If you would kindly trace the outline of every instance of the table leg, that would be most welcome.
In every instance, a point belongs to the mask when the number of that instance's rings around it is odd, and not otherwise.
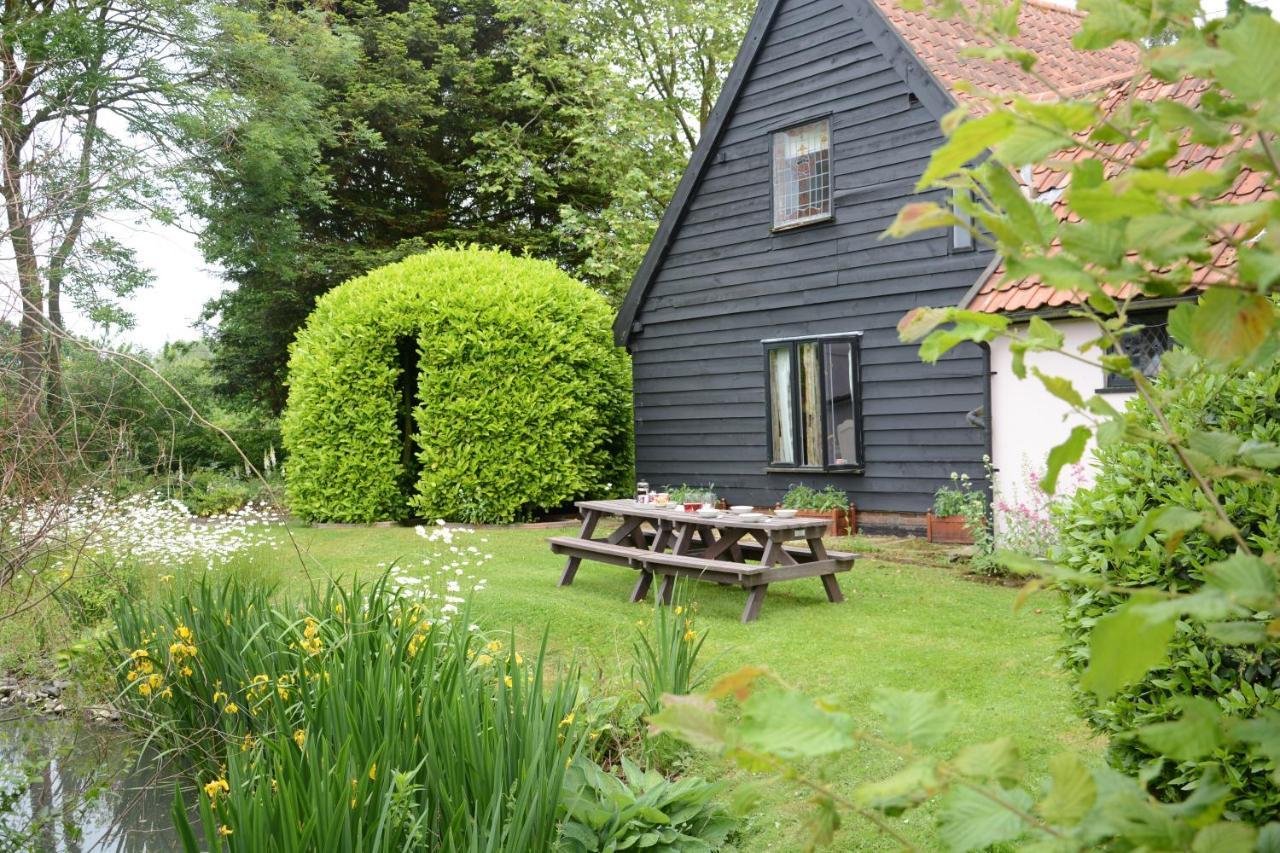
[[[840,603],[845,600],[834,573],[820,576],[829,602],[834,603]],[[829,558],[821,537],[814,537],[807,540],[811,552],[815,560],[824,560]]]
[[[582,525],[580,529],[579,538],[588,539],[592,536],[601,514],[595,510],[588,510],[584,513]],[[567,586],[572,583],[581,562],[581,557],[572,556],[568,559],[558,586]]]
[[[657,533],[654,538],[651,548],[654,553],[664,553],[672,539],[673,527],[669,521],[663,520],[659,522],[659,528]]]
[[[659,601],[664,605],[670,605],[673,599],[673,595],[676,578],[673,574],[663,574],[662,581],[659,592]]]
[[[768,585],[766,584],[761,584],[750,588],[746,604],[741,619],[741,623],[749,623],[755,620],[758,616],[761,609]]]
[[[653,573],[647,569],[641,569],[640,577],[632,592],[630,600],[633,603],[643,602],[646,598],[653,578]]]

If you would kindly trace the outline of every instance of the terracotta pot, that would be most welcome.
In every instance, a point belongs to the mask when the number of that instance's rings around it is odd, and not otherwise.
[[[806,509],[801,509],[796,512],[798,517],[829,519],[829,525],[824,535],[831,536],[843,536],[849,533],[849,511],[839,509],[822,511]]]
[[[927,538],[929,542],[944,544],[973,544],[973,536],[966,523],[964,517],[959,515],[943,516],[937,516],[930,510],[926,516]]]

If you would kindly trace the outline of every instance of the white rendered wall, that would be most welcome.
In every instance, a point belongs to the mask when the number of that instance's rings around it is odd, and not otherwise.
[[[1059,353],[1033,353],[1026,356],[1028,377],[1020,381],[1013,373],[1007,340],[996,340],[991,345],[991,387],[992,461],[997,471],[996,480],[1010,483],[1019,479],[1025,467],[1042,472],[1045,468],[1048,452],[1067,437],[1073,425],[1084,422],[1065,403],[1047,392],[1030,370],[1034,365],[1046,374],[1069,378],[1083,397],[1087,398],[1103,387],[1104,380],[1101,369],[1082,364]],[[1065,336],[1065,351],[1074,352],[1085,342],[1097,336],[1095,327],[1085,320],[1065,319],[1050,322]],[[1092,440],[1083,460],[1085,482],[1092,480]],[[1110,393],[1107,400],[1121,409],[1132,393]],[[1064,470],[1062,482],[1066,485],[1067,477]],[[1090,356],[1096,359],[1097,351],[1092,350]]]

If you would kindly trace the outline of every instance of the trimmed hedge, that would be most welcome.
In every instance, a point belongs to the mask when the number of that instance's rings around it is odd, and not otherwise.
[[[617,492],[628,487],[632,469],[630,370],[628,355],[611,342],[612,313],[604,299],[551,264],[478,247],[432,250],[350,280],[322,297],[291,349],[288,402],[283,421],[284,444],[290,453],[285,475],[292,509],[307,520],[363,522],[420,515],[466,522],[509,522],[578,498]],[[398,344],[405,337],[416,339],[419,370],[413,439],[421,471],[416,484],[403,460]]]
[[[1116,553],[1115,538],[1159,504],[1202,509],[1209,507],[1166,444],[1152,444],[1125,443],[1100,450],[1097,483],[1075,494],[1058,516],[1063,540],[1055,556],[1058,562],[1079,571],[1104,574],[1117,586],[1148,586],[1189,591],[1203,584],[1202,567],[1235,551],[1230,541],[1217,542],[1200,530],[1190,534],[1168,555],[1162,536],[1151,535],[1143,545],[1121,558]],[[1103,703],[1082,690],[1078,694],[1085,718],[1098,732],[1111,736],[1108,759],[1117,768],[1134,775],[1157,756],[1128,734],[1141,726],[1178,717],[1174,697],[1193,695],[1211,698],[1227,713],[1253,717],[1263,707],[1280,708],[1280,655],[1275,648],[1232,647],[1210,639],[1199,625],[1187,619],[1178,624],[1169,664]],[[1268,370],[1233,376],[1203,374],[1191,380],[1180,379],[1166,414],[1180,435],[1191,429],[1224,431],[1245,439],[1280,441],[1280,369],[1275,362]],[[1274,817],[1280,809],[1280,787],[1268,762],[1237,752],[1220,751],[1207,760],[1164,766],[1154,776],[1150,789],[1167,799],[1181,799],[1212,768],[1232,790],[1230,812],[1258,823]],[[1275,551],[1280,544],[1280,496],[1270,483],[1219,480],[1214,487],[1226,511],[1256,549]],[[1066,662],[1077,679],[1087,663],[1089,634],[1096,620],[1120,604],[1124,597],[1088,589],[1068,594]],[[1148,409],[1135,403],[1130,405],[1144,427],[1156,429]]]

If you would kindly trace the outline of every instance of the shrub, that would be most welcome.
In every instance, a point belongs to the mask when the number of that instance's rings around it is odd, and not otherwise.
[[[1202,567],[1232,555],[1235,547],[1198,529],[1181,538],[1152,532],[1140,546],[1123,553],[1116,539],[1156,506],[1177,506],[1203,510],[1209,506],[1165,443],[1125,443],[1099,449],[1097,480],[1092,488],[1079,490],[1059,512],[1061,542],[1054,555],[1059,562],[1076,571],[1105,576],[1109,583],[1121,587],[1146,586],[1188,592],[1203,585]],[[1178,624],[1168,664],[1106,701],[1096,701],[1082,689],[1079,694],[1088,721],[1099,731],[1113,736],[1108,758],[1117,767],[1133,774],[1158,755],[1127,733],[1148,724],[1179,716],[1177,698],[1192,695],[1212,698],[1225,713],[1254,718],[1265,708],[1280,708],[1280,652],[1273,646],[1230,646],[1211,638],[1201,624],[1185,619]],[[1201,374],[1190,380],[1182,379],[1166,414],[1179,435],[1207,429],[1246,439],[1280,442],[1280,369],[1273,360],[1271,370],[1240,375]],[[1193,763],[1165,764],[1151,786],[1166,799],[1178,799],[1213,769],[1232,790],[1230,810],[1241,817],[1262,822],[1280,809],[1280,787],[1268,762],[1221,748],[1210,758]],[[1230,518],[1259,552],[1274,552],[1280,544],[1280,494],[1266,482],[1217,478],[1213,486]],[[1125,597],[1097,590],[1079,589],[1068,596],[1066,661],[1078,677],[1086,664],[1091,629],[1098,619],[1118,606]],[[1149,429],[1155,429],[1150,411],[1134,402],[1129,412]]]
[[[384,851],[414,849],[549,851],[554,847],[563,774],[582,748],[584,730],[573,718],[579,680],[572,670],[553,684],[543,683],[546,661],[541,653],[524,660],[515,650],[470,628],[465,612],[454,618],[398,591],[385,575],[375,582],[325,586],[297,599],[275,602],[268,588],[231,581],[217,586],[206,580],[160,604],[124,600],[117,614],[119,631],[109,647],[119,666],[120,703],[128,718],[160,742],[182,748],[198,778],[205,843],[200,845],[181,801],[173,810],[186,849]]]
[[[711,783],[695,776],[671,782],[655,771],[644,771],[624,757],[622,763],[624,778],[615,777],[587,759],[579,757],[566,774],[564,788],[566,818],[562,826],[560,850],[570,853],[634,850],[687,853],[720,849],[736,825],[735,820],[713,800],[724,790],[724,783]]]
[[[508,522],[580,497],[606,494],[629,485],[631,470],[629,358],[611,342],[611,312],[605,300],[549,263],[472,247],[432,250],[349,281],[322,297],[292,349],[283,439],[290,454],[286,475],[291,508],[304,518],[354,522],[406,517],[412,512],[470,522]]]
[[[847,510],[850,504],[847,494],[830,485],[819,491],[802,484],[792,485],[784,495],[781,503],[784,508],[795,509],[806,509],[820,511]]]

